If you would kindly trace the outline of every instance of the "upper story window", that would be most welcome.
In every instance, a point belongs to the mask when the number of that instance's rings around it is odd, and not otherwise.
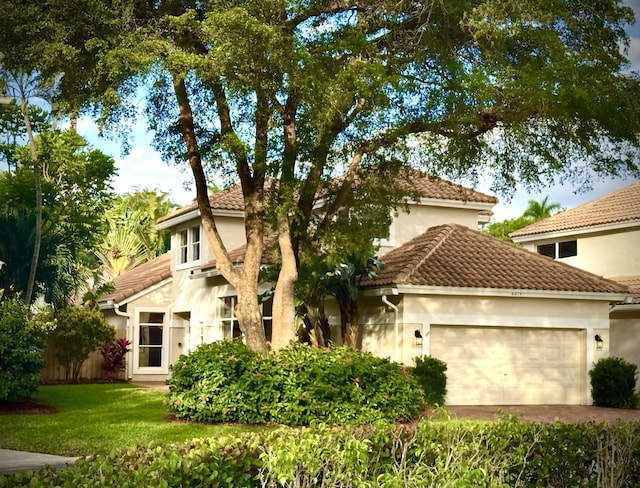
[[[577,255],[577,240],[571,240],[569,241],[557,242],[537,246],[537,252],[542,255],[550,257],[553,259],[571,257]]]
[[[201,250],[200,246],[201,242],[201,234],[199,226],[196,226],[184,229],[179,232],[178,264],[180,265],[195,264],[200,261]]]

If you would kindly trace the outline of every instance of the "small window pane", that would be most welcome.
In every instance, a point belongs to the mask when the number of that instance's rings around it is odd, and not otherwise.
[[[577,254],[577,241],[575,240],[570,241],[560,242],[558,246],[558,250],[559,258],[563,258],[567,257],[576,256]]]
[[[191,229],[192,233],[192,243],[191,241],[192,252],[191,261],[198,261],[200,258],[200,227],[195,227]]]
[[[556,247],[554,242],[553,244],[551,244],[541,245],[537,246],[537,252],[542,255],[555,259],[556,257]]]

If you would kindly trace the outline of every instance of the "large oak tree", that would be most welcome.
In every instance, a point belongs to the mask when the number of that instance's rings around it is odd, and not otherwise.
[[[512,187],[518,182],[535,185],[560,175],[578,182],[586,168],[604,177],[626,171],[638,174],[640,86],[636,75],[627,72],[625,25],[633,21],[632,11],[615,0],[375,0],[145,0],[41,0],[15,10],[9,0],[0,0],[0,9],[7,14],[0,37],[3,63],[27,64],[56,79],[67,111],[90,106],[99,109],[100,120],[108,126],[130,114],[141,86],[147,90],[147,114],[158,145],[167,159],[188,163],[193,173],[203,228],[216,255],[219,270],[238,292],[237,318],[250,346],[258,351],[266,348],[257,295],[257,283],[265,233],[276,230],[281,262],[273,309],[274,347],[281,347],[293,338],[293,293],[301,250],[328,229],[352,191],[356,176],[365,181],[372,167],[383,172],[389,162],[413,163],[442,174],[471,177],[490,173],[500,189]],[[233,176],[241,185],[245,203],[246,253],[242,269],[231,264],[208,203],[207,175],[217,171]],[[330,175],[343,174],[337,186],[330,186]]]

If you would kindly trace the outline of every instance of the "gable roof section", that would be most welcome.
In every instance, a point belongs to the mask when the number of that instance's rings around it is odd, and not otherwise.
[[[362,286],[373,287],[401,285],[487,289],[531,290],[541,291],[627,294],[628,290],[625,286],[526,250],[457,224],[448,224],[431,228],[421,235],[385,255],[381,259],[386,265],[375,280],[366,279],[361,282]]]
[[[532,235],[564,231],[618,223],[640,221],[640,181],[624,188],[569,210],[565,211],[516,231],[509,235],[513,238],[522,237]]]
[[[615,277],[609,278],[612,280],[627,286],[632,296],[631,304],[640,304],[640,276],[622,276],[620,277]]]
[[[412,191],[417,191],[421,198],[425,199],[492,204],[499,202],[496,197],[472,189],[413,169],[407,169],[408,173],[398,179],[398,184],[408,186]],[[209,199],[210,205],[213,210],[224,211],[244,211],[244,201],[241,186],[237,184],[211,195]],[[157,224],[162,224],[174,219],[199,210],[196,202],[157,219]]]
[[[407,186],[415,191],[417,190],[422,198],[427,199],[483,203],[494,204],[498,203],[498,199],[494,196],[483,193],[475,190],[449,181],[433,175],[430,175],[420,171],[409,169],[409,175],[403,175],[403,179],[398,180],[398,184]]]
[[[168,252],[152,260],[142,264],[118,276],[114,280],[115,287],[114,291],[100,299],[100,303],[112,302],[120,303],[136,294],[141,292],[171,277],[171,264],[170,257],[171,253]]]
[[[210,205],[212,209],[230,211],[244,211],[244,201],[242,193],[241,186],[238,184],[210,195],[209,199]],[[173,212],[161,217],[157,220],[158,224],[198,210],[198,205],[196,201],[194,203],[176,210]]]

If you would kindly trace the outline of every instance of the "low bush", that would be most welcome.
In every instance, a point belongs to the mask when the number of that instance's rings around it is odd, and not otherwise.
[[[186,443],[117,450],[108,455],[79,460],[73,467],[57,470],[45,470],[38,474],[24,473],[0,478],[0,488],[19,486],[41,487],[78,486],[88,487],[119,486],[193,487],[200,486],[237,487],[390,487],[472,487],[625,487],[640,486],[640,423],[537,424],[528,422],[522,423],[512,416],[493,422],[424,421],[417,424],[403,425],[380,423],[364,426],[287,428],[208,439],[197,439]]]
[[[21,397],[28,396],[35,392],[39,381],[41,371],[46,364],[43,356],[45,344],[44,334],[39,328],[37,324],[28,319],[28,306],[19,300],[6,300],[0,302],[0,400],[13,401]]]
[[[82,365],[92,352],[115,340],[115,331],[112,325],[107,322],[103,314],[96,310],[87,310],[78,306],[68,306],[59,311],[56,317],[56,327],[52,334],[55,340],[56,356],[65,369],[66,378],[77,382]]]
[[[624,360],[625,359],[615,357],[601,358],[589,372],[592,390],[592,397],[596,406],[622,408],[634,408],[638,403],[638,398],[635,391],[637,376],[637,366]]]
[[[411,368],[411,371],[420,386],[424,391],[425,397],[428,404],[432,406],[444,406],[445,403],[447,379],[446,374],[447,367],[446,363],[436,358],[429,356],[415,357],[415,368]]]
[[[260,356],[239,341],[223,341],[201,346],[189,355],[181,357],[171,368],[169,405],[177,417],[201,421],[257,423],[275,423],[291,425],[307,425],[317,420],[330,424],[365,423],[381,419],[395,421],[415,418],[424,404],[422,393],[415,381],[400,364],[346,347],[316,348],[303,344],[297,344],[279,352]]]

